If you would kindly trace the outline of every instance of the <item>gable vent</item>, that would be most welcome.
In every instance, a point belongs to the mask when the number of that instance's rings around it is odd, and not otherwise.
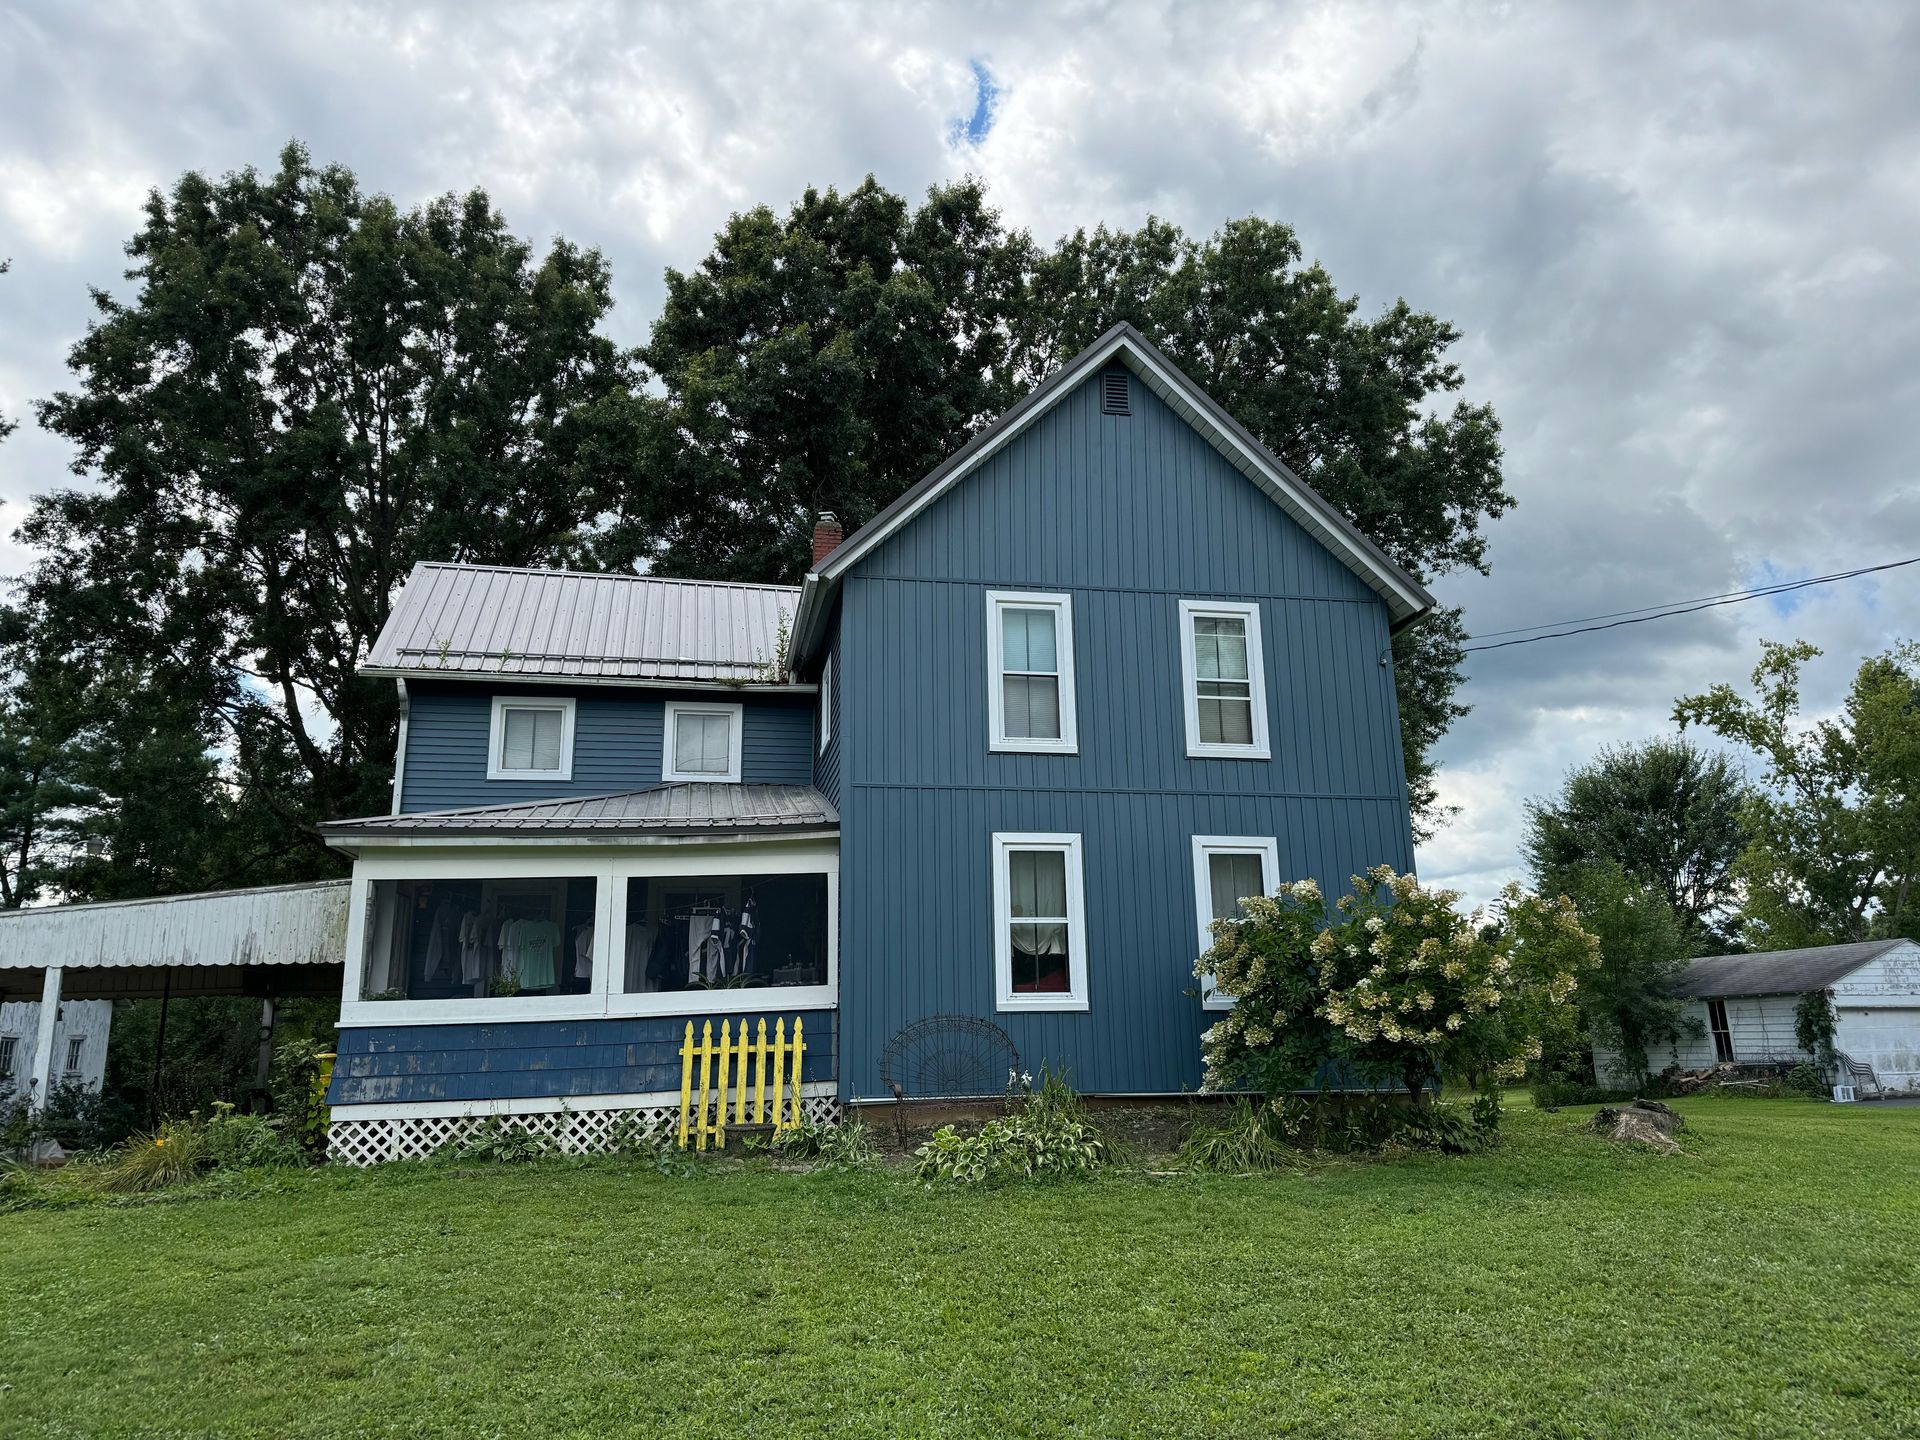
[[[1101,379],[1103,415],[1112,416],[1126,416],[1130,415],[1129,402],[1129,375],[1124,371],[1109,371],[1102,374]]]

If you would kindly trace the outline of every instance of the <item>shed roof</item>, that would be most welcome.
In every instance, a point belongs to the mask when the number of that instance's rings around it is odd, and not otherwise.
[[[324,964],[342,961],[347,923],[348,881],[339,880],[141,899],[0,911],[0,969]]]
[[[1714,998],[1757,995],[1799,993],[1827,988],[1839,979],[1884,954],[1910,942],[1903,938],[1768,952],[1705,957],[1693,960],[1676,988],[1679,994],[1695,998]]]
[[[445,563],[423,563],[415,566],[359,673],[379,675],[513,676],[542,679],[746,683],[774,676],[781,649],[782,616],[790,622],[800,594],[797,587]]]
[[[535,837],[555,834],[624,835],[690,835],[724,831],[736,834],[771,834],[828,829],[838,826],[838,810],[812,786],[691,782],[670,784],[618,794],[341,820],[318,827],[330,841],[387,836],[403,837],[452,834]]]

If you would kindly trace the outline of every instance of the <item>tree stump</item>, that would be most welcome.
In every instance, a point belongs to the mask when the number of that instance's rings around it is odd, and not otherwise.
[[[1685,1127],[1684,1118],[1668,1106],[1656,1101],[1636,1099],[1624,1107],[1603,1106],[1596,1113],[1586,1128],[1611,1140],[1646,1144],[1666,1154],[1676,1153],[1680,1148],[1672,1137]]]

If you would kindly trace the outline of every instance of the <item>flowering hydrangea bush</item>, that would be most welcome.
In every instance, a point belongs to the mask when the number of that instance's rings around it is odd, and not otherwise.
[[[1195,973],[1236,998],[1236,1006],[1202,1037],[1209,1090],[1249,1084],[1271,1094],[1312,1086],[1326,1061],[1343,1061],[1365,1079],[1402,1084],[1415,1099],[1441,1073],[1495,1080],[1517,1080],[1542,1052],[1543,1041],[1575,1025],[1571,999],[1581,972],[1599,962],[1598,940],[1582,928],[1571,901],[1542,899],[1509,886],[1495,912],[1460,913],[1458,892],[1430,889],[1384,865],[1352,879],[1353,889],[1331,912],[1312,879],[1282,886],[1274,896],[1245,899],[1246,918],[1214,923],[1215,944],[1198,961]]]

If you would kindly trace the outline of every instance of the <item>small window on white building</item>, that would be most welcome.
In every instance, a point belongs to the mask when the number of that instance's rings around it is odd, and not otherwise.
[[[73,1036],[68,1038],[65,1066],[63,1068],[63,1078],[68,1083],[74,1083],[82,1079],[82,1064],[85,1050],[86,1036]]]
[[[818,750],[823,754],[832,738],[834,663],[830,654],[824,662],[821,673],[819,696],[819,733]]]
[[[1087,1010],[1087,939],[1084,908],[1081,838],[1078,834],[1000,834],[993,835],[995,948],[997,1007],[1001,1010]]]
[[[743,707],[738,704],[671,702],[666,704],[662,778],[667,781],[739,782],[741,778]]]
[[[1277,841],[1270,837],[1195,836],[1193,844],[1199,943],[1202,953],[1213,945],[1212,924],[1218,920],[1244,919],[1243,900],[1251,896],[1272,894],[1277,885]],[[1203,1004],[1209,1009],[1229,1009],[1235,998],[1213,988],[1210,976],[1203,983]]]
[[[17,1060],[18,1046],[18,1037],[11,1035],[0,1035],[0,1080],[10,1078]]]
[[[497,696],[493,699],[490,731],[488,775],[489,780],[569,780],[571,776],[575,705],[572,698],[530,699]]]
[[[1735,1057],[1733,1041],[1727,1010],[1724,1000],[1716,998],[1707,1000],[1709,1026],[1717,1063],[1731,1063]]]
[[[1179,601],[1182,636],[1183,695],[1189,756],[1205,758],[1270,759],[1259,608],[1255,603]]]
[[[988,617],[990,750],[1007,752],[1076,753],[1077,747],[1071,597],[1066,595],[988,591]]]

